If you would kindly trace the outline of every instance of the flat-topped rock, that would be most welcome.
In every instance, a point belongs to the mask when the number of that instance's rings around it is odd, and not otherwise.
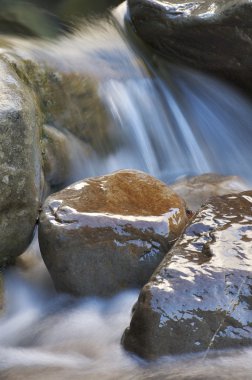
[[[228,195],[214,198],[201,209],[187,228],[182,236],[164,259],[149,281],[142,290],[135,308],[130,326],[126,331],[123,338],[123,342],[126,349],[146,358],[153,358],[164,355],[198,352],[202,352],[205,357],[211,349],[227,349],[233,347],[237,348],[252,344],[252,191],[232,195]]]
[[[189,65],[191,67],[216,73],[251,91],[252,61],[252,6],[250,1],[246,0],[241,1],[229,0],[216,1],[210,0],[190,1],[180,0],[182,1],[172,0],[168,2],[164,0],[128,0],[130,17],[137,32],[141,38],[169,60],[173,62]]]
[[[40,221],[39,232],[39,240],[43,258],[57,289],[79,295],[101,295],[107,296],[127,287],[138,287],[144,285],[165,254],[184,229],[187,219],[183,200],[174,193],[168,186],[147,174],[137,171],[123,170],[106,176],[91,178],[78,182],[49,197],[45,203]]]
[[[183,178],[177,181],[171,185],[171,188],[186,201],[187,207],[191,210],[196,211],[211,197],[219,195],[223,195],[231,193],[238,193],[249,189],[249,185],[241,178],[237,176],[226,176],[213,173],[209,173],[201,175]]]

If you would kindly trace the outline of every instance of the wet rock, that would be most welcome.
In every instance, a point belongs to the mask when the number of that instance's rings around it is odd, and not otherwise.
[[[57,33],[60,26],[60,20],[54,15],[39,7],[32,1],[27,5],[27,1],[17,0],[0,0],[1,13],[0,16],[0,33],[3,34],[13,35],[12,34],[34,37],[46,37],[48,38],[56,36]]]
[[[23,82],[12,69],[9,64],[1,60],[0,65],[1,78],[0,81],[0,103],[1,107],[0,120],[0,242],[0,267],[5,265],[15,257],[23,252],[31,241],[38,213],[40,199],[41,185],[41,158],[39,145],[41,129],[40,130],[41,120],[36,101],[32,91]]]
[[[126,349],[146,358],[152,358],[163,355],[187,353],[198,351],[202,351],[205,357],[211,349],[224,349],[234,347],[240,347],[252,344],[252,195],[252,191],[233,195],[228,195],[214,198],[200,210],[183,235],[167,255],[141,292],[132,319],[130,326],[126,331],[123,340]]]
[[[42,128],[42,139],[41,143],[43,163],[43,169],[45,176],[46,183],[49,185],[47,195],[51,192],[55,192],[70,184],[77,181],[93,172],[93,166],[97,161],[97,155],[90,145],[84,143],[78,139],[72,134],[65,130],[61,130],[47,125]]]
[[[90,144],[99,154],[110,152],[113,146],[112,136],[112,129],[106,109],[99,96],[99,87],[98,83],[95,79],[84,74],[61,72],[42,64],[38,64],[30,60],[24,60],[17,58],[11,53],[5,54],[20,78],[22,78],[32,90],[36,93],[39,106],[44,116],[44,123],[58,128],[67,130],[75,136],[85,142]]]
[[[186,64],[191,67],[216,73],[251,91],[252,61],[251,51],[252,47],[252,25],[251,21],[252,11],[251,1],[242,1],[228,0],[216,2],[212,0],[192,1],[184,0],[180,1],[172,0],[168,2],[164,0],[128,0],[130,16],[136,30],[142,39],[171,61],[177,63]]]
[[[211,197],[219,195],[223,195],[231,193],[238,193],[249,189],[249,187],[240,177],[236,176],[225,176],[217,174],[212,173],[208,173],[202,175],[184,178],[175,182],[175,183],[171,185],[171,188],[186,201],[187,207],[191,210],[196,211]]]
[[[45,176],[46,181],[52,186],[56,186],[62,184],[66,181],[69,176],[69,172],[71,168],[69,157],[70,153],[68,148],[68,142],[66,134],[59,130],[53,127],[45,125],[42,130],[42,136],[43,138],[41,143],[42,147],[43,165]]]
[[[108,296],[124,288],[141,286],[146,282],[169,248],[179,236],[187,221],[183,200],[172,191],[165,184],[142,172],[127,170],[123,170],[106,176],[91,178],[77,183],[49,197],[44,205],[39,228],[39,240],[42,256],[55,284],[56,290],[68,292],[78,295],[95,295]]]

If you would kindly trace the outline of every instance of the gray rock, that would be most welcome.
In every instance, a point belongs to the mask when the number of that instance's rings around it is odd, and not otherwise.
[[[126,349],[146,358],[153,358],[163,355],[188,353],[202,351],[205,357],[211,349],[225,349],[233,347],[238,348],[252,344],[252,191],[233,195],[228,195],[214,198],[200,210],[181,238],[166,256],[148,283],[142,290],[135,308],[131,323],[123,338],[123,342]]]
[[[134,26],[140,37],[172,62],[190,65],[192,67],[216,73],[251,91],[252,63],[252,6],[250,1],[222,0],[217,2],[213,0],[191,1],[181,0],[183,1],[172,0],[168,2],[164,0],[128,0],[129,12]]]
[[[45,203],[40,219],[39,232],[39,240],[42,256],[54,282],[56,289],[78,295],[96,295],[107,296],[126,288],[143,286],[162,259],[164,255],[178,237],[184,228],[187,221],[183,200],[179,197],[167,186],[149,175],[137,171],[123,170],[106,176],[91,178],[77,183],[49,197]]]
[[[35,97],[32,92],[23,82],[12,69],[10,65],[2,60],[0,63],[0,70],[1,74],[0,83],[1,90],[0,95],[1,112],[0,113],[0,242],[0,267],[6,264],[15,257],[23,252],[31,241],[38,213],[40,197],[41,175],[41,157],[39,145],[41,120]]]
[[[51,126],[45,125],[42,130],[42,140],[41,144],[42,148],[43,164],[43,168],[46,180],[51,186],[55,186],[59,185],[64,184],[69,176],[69,172],[71,168],[71,165],[69,159],[70,152],[69,151],[68,142],[66,134],[55,128]]]
[[[186,201],[187,207],[191,210],[196,211],[211,197],[219,195],[223,195],[231,193],[238,193],[249,189],[248,184],[243,181],[240,177],[236,176],[225,176],[217,174],[212,173],[208,173],[202,175],[184,178],[177,181],[173,184],[170,187],[179,195]]]

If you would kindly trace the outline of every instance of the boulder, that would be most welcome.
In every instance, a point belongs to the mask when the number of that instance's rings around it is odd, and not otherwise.
[[[233,347],[238,348],[252,344],[252,191],[228,195],[214,198],[205,205],[197,214],[182,236],[166,256],[149,281],[142,290],[135,308],[131,322],[123,337],[123,343],[126,349],[146,358],[153,358],[164,355],[198,352],[202,352],[202,356],[206,357],[209,351],[215,349],[227,349]]]
[[[85,74],[74,72],[66,72],[58,70],[48,64],[46,67],[43,63],[39,64],[32,60],[19,58],[13,53],[6,51],[5,55],[13,67],[19,77],[26,82],[28,87],[36,94],[38,104],[44,117],[44,123],[60,129],[65,129],[84,142],[90,144],[100,155],[110,152],[114,144],[114,130],[112,126],[105,106],[101,100],[99,94],[99,82],[94,78]]]
[[[211,197],[219,195],[223,195],[231,193],[238,193],[249,189],[248,184],[243,181],[241,177],[235,176],[225,176],[217,174],[211,173],[201,175],[183,178],[177,181],[173,184],[170,187],[179,195],[186,201],[187,207],[191,210],[196,211]]]
[[[218,74],[227,79],[232,81],[246,89],[251,91],[252,63],[252,3],[248,0],[239,1],[231,0],[217,1],[211,0],[193,1],[181,0],[183,1],[172,0],[168,2],[164,0],[128,0],[130,18],[138,34],[143,40],[171,62],[185,64],[195,68]]]
[[[0,102],[1,106],[0,121],[0,242],[0,267],[5,265],[18,255],[22,253],[30,243],[38,215],[38,211],[40,203],[41,183],[41,158],[40,149],[41,119],[34,94],[17,75],[10,65],[3,60],[0,60],[0,70],[1,74],[0,79]]]
[[[39,240],[42,256],[58,291],[62,291],[84,296],[89,295],[107,296],[129,287],[139,287],[144,285],[165,254],[184,229],[187,219],[183,200],[179,197],[165,184],[145,173],[131,170],[122,170],[109,175],[87,179],[74,184],[59,192],[50,196],[44,204],[39,227]]]

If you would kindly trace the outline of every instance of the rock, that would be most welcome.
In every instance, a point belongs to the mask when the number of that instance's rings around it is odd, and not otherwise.
[[[251,20],[252,12],[252,6],[249,0],[239,1],[231,0],[219,1],[209,0],[195,1],[159,0],[128,0],[129,11],[131,19],[136,30],[140,37],[157,51],[167,57],[169,61],[188,65],[195,68],[216,73],[246,89],[251,90],[252,66],[252,24]]]
[[[56,186],[62,184],[64,184],[69,176],[71,165],[69,159],[70,154],[68,144],[67,135],[61,131],[51,126],[45,125],[42,130],[42,142],[43,168],[45,174],[45,178],[48,183],[52,186]]]
[[[34,229],[38,215],[41,187],[41,157],[39,145],[41,131],[40,127],[41,123],[41,119],[34,94],[17,75],[12,69],[10,65],[2,60],[0,60],[0,70],[1,74],[0,83],[1,92],[0,99],[1,108],[0,119],[0,230],[0,267],[5,265],[15,257],[23,252],[29,244],[32,238]]]
[[[183,200],[179,197],[164,184],[147,174],[137,171],[123,170],[106,176],[91,178],[77,183],[49,197],[45,203],[40,219],[39,232],[39,240],[42,256],[54,282],[56,289],[60,291],[68,292],[78,295],[94,295],[107,296],[129,287],[138,287],[144,284],[160,262],[164,255],[183,230],[187,221]]]
[[[123,338],[123,343],[126,349],[146,358],[153,358],[164,355],[188,353],[202,351],[204,358],[211,349],[227,349],[233,347],[238,348],[252,344],[252,191],[233,195],[228,195],[214,198],[200,210],[190,225],[186,228],[185,232],[167,255],[154,274],[142,290],[135,308],[129,329],[127,329]]]
[[[191,210],[196,211],[211,197],[219,195],[223,195],[231,193],[238,193],[249,189],[248,185],[238,176],[225,176],[217,174],[212,173],[208,173],[202,175],[190,177],[183,178],[177,181],[173,184],[170,187],[179,195],[186,201],[187,207]]]
[[[44,37],[51,38],[56,36],[58,31],[60,27],[60,20],[56,16],[49,12],[43,9],[38,7],[34,2],[27,3],[27,1],[17,0],[5,1],[7,0],[0,0],[1,13],[0,16],[0,33],[10,35],[21,35],[31,37]]]
[[[111,152],[114,143],[112,135],[113,130],[106,109],[99,96],[99,85],[96,79],[84,74],[61,72],[54,68],[28,60],[17,58],[11,53],[5,53],[19,77],[23,79],[32,90],[36,93],[39,106],[44,116],[44,124],[67,130],[76,137],[89,144],[101,155],[106,153]]]
[[[78,139],[68,131],[62,129],[60,130],[51,126],[45,125],[42,130],[42,139],[41,143],[43,162],[43,169],[45,176],[46,183],[49,184],[49,191],[47,194],[48,196],[50,192],[54,192],[87,176],[93,171],[93,166],[97,160],[97,155],[90,145],[84,143]]]

